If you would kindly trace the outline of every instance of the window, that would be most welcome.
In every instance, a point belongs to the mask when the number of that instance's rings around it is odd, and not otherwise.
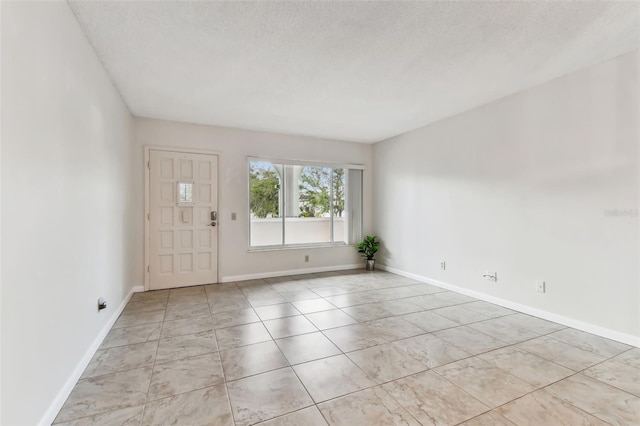
[[[358,166],[341,166],[283,161],[275,161],[249,158],[250,247],[256,248],[318,244],[350,244],[360,240],[362,232],[362,168]]]

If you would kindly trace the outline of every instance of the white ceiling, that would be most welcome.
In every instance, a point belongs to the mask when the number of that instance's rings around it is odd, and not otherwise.
[[[361,142],[376,142],[489,102],[575,70],[639,48],[639,3],[635,2],[277,2],[121,2],[70,1],[72,9],[133,114],[139,116]]]

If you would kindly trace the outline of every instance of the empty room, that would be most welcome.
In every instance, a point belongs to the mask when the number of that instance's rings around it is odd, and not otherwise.
[[[4,426],[281,425],[458,425],[473,426],[640,425],[640,2],[626,1],[51,1],[0,1],[0,424]]]

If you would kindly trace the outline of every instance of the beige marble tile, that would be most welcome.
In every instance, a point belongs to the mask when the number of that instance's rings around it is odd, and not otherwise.
[[[381,383],[393,380],[419,372],[427,369],[427,366],[392,344],[385,344],[348,353],[347,356],[367,374],[371,378]]]
[[[588,426],[605,426],[607,424],[579,409],[549,394],[544,390],[540,390],[515,400],[496,409],[496,411],[519,426],[538,426],[542,425],[573,426],[577,425]]]
[[[573,371],[520,349],[511,346],[483,354],[477,357],[536,387],[542,387],[574,374]]]
[[[314,405],[289,414],[264,422],[258,424],[261,426],[326,426],[328,425],[321,413]]]
[[[420,283],[413,286],[418,289],[419,289],[420,293],[418,294],[423,295],[436,293],[448,291],[447,290],[436,286],[424,283]]]
[[[233,418],[229,406],[229,401],[224,383],[207,388],[196,390],[171,397],[150,402],[146,404],[142,426],[157,425],[188,425],[192,426],[199,425],[234,426]]]
[[[305,288],[303,289],[292,290],[286,291],[281,291],[280,294],[286,301],[291,302],[306,300],[318,298],[318,294]]]
[[[329,310],[315,313],[306,314],[305,317],[315,325],[318,329],[323,330],[358,323],[355,319],[338,309]]]
[[[176,288],[169,289],[169,300],[176,297],[185,296],[201,296],[205,294],[205,286],[201,285],[195,285],[197,286],[192,286]]]
[[[509,344],[513,344],[538,337],[539,337],[539,334],[526,328],[511,324],[509,321],[510,315],[471,324],[469,324],[469,327]]]
[[[152,324],[113,329],[109,332],[99,349],[104,349],[133,344],[154,341],[159,339],[161,330],[162,323],[150,323]]]
[[[152,342],[143,343],[98,350],[83,373],[81,378],[93,377],[112,373],[140,368],[153,364],[155,358],[158,342],[153,340]]]
[[[389,301],[372,303],[343,308],[343,311],[359,321],[367,321],[390,317],[418,311],[422,309],[416,305],[400,300]]]
[[[182,305],[178,305],[168,306],[165,313],[164,321],[169,321],[178,320],[203,316],[208,317],[211,315],[209,310],[209,306],[205,298],[205,303],[197,304]]]
[[[230,327],[216,330],[216,336],[219,350],[225,350],[247,345],[272,340],[269,333],[262,323],[259,322]]]
[[[293,304],[298,310],[304,314],[329,310],[337,308],[325,299],[319,298],[317,299],[312,299],[304,300],[293,302]]]
[[[395,314],[384,307],[384,303],[378,302],[373,303],[366,303],[362,305],[349,306],[341,309],[353,318],[357,319],[359,321],[368,321],[395,316]]]
[[[543,336],[538,338],[530,340],[517,344],[517,347],[551,361],[576,371],[580,371],[596,364],[607,358],[607,357],[588,350],[583,349],[548,336]]]
[[[631,346],[601,337],[575,329],[567,328],[548,335],[548,337],[558,340],[577,347],[583,350],[592,352],[606,358],[618,355],[632,348]]]
[[[624,363],[635,368],[640,369],[640,348],[634,348],[619,355],[614,358],[616,361]]]
[[[399,317],[391,317],[362,323],[377,330],[378,330],[385,339],[389,342],[397,340],[422,334],[424,334],[424,330],[406,321]]]
[[[462,305],[457,305],[434,309],[432,312],[455,322],[460,325],[464,325],[489,319],[491,317],[478,312],[466,309],[467,303]]]
[[[352,293],[346,294],[326,297],[325,300],[326,300],[336,307],[341,308],[374,302],[370,297],[367,297],[366,293]]]
[[[442,365],[471,356],[471,354],[431,334],[426,334],[392,342],[393,345],[406,354],[429,368],[433,368]]]
[[[153,290],[155,291],[150,291],[134,293],[131,298],[129,302],[151,302],[162,301],[167,302],[169,294],[169,290]]]
[[[413,284],[411,285],[407,285],[400,287],[391,288],[387,291],[393,296],[391,300],[397,299],[401,299],[408,300],[409,297],[422,295],[427,294],[431,294],[435,292],[421,284]]]
[[[207,302],[207,297],[205,291],[203,287],[197,287],[197,290],[193,290],[189,292],[170,293],[169,298],[167,304],[168,308],[170,306],[192,304],[201,304]]]
[[[313,292],[322,297],[326,297],[339,295],[346,294],[352,292],[347,288],[336,286],[327,286],[325,287],[318,287],[313,289]]]
[[[340,350],[328,339],[321,332],[315,332],[276,340],[277,344],[291,364],[297,364],[340,354]]]
[[[150,385],[148,399],[153,400],[169,397],[181,393],[212,386],[224,382],[224,377],[218,353],[211,353],[203,355],[172,361],[155,365]]]
[[[152,311],[156,311],[166,309],[167,302],[165,298],[165,300],[154,300],[138,302],[134,302],[130,301],[122,312],[126,313],[130,313]]]
[[[461,327],[452,328],[435,332],[432,334],[462,349],[467,352],[475,355],[476,354],[500,348],[506,346],[507,344],[490,336],[477,331],[467,326],[459,326]]]
[[[342,425],[346,426],[361,425],[388,425],[419,426],[420,424],[386,392],[380,387],[375,387],[361,391],[323,403],[318,406],[328,421],[330,425]]]
[[[391,382],[382,386],[388,393],[422,424],[427,425],[454,425],[485,412],[488,408],[479,401],[441,377],[431,371],[427,371]]]
[[[449,319],[443,317],[431,311],[422,311],[401,316],[401,318],[410,323],[419,327],[427,332],[431,332],[459,326],[459,324]]]
[[[516,426],[515,424],[499,414],[495,410],[483,414],[467,421],[461,424],[461,426]]]
[[[517,314],[506,316],[503,322],[511,327],[523,328],[534,332],[543,335],[566,328],[565,326],[521,313],[515,313]]]
[[[248,300],[242,295],[220,296],[214,295],[208,297],[208,301],[212,315],[222,312],[229,311],[233,311],[252,308],[252,307]]]
[[[386,333],[378,328],[372,326],[366,323],[361,324],[357,324],[325,330],[323,333],[337,346],[344,352],[348,352],[373,346],[387,342]]]
[[[531,385],[477,357],[462,360],[436,368],[436,372],[491,408],[496,407],[521,396],[535,389],[535,386]]]
[[[144,406],[141,406],[126,408],[105,413],[82,418],[63,423],[56,423],[56,426],[110,426],[114,425],[125,426],[139,426],[142,419],[142,417]]]
[[[286,303],[287,301],[278,293],[271,295],[257,295],[250,298],[247,298],[251,305],[251,306],[255,308],[265,306],[276,304]]]
[[[477,301],[473,302],[464,304],[465,309],[482,314],[491,318],[496,318],[509,315],[516,314],[517,312],[507,308],[494,304],[484,301]]]
[[[281,318],[265,321],[264,324],[273,338],[276,339],[314,332],[318,331],[316,327],[302,315],[300,315],[291,317]]]
[[[122,313],[112,328],[119,328],[135,326],[154,323],[162,322],[164,318],[165,310],[160,310],[156,311],[150,311],[138,312]]]
[[[223,351],[220,354],[226,380],[230,381],[249,376],[289,366],[289,364],[286,359],[276,344],[272,341],[264,342]]]
[[[252,308],[244,309],[212,313],[212,319],[213,327],[217,329],[246,324],[260,321],[260,319]]]
[[[283,303],[279,304],[271,305],[255,308],[255,311],[262,321],[268,320],[287,317],[293,316],[300,315],[300,313],[292,304],[288,303]]]
[[[236,424],[240,426],[252,424],[271,419],[313,405],[313,402],[291,368],[284,368],[279,370],[268,372],[227,383],[232,408]]]
[[[297,365],[293,367],[296,373],[312,397],[317,403],[340,396],[375,385],[376,383],[368,377],[348,358],[344,354]]]
[[[583,371],[583,374],[640,397],[640,370],[622,362],[611,360],[602,363]]]
[[[211,330],[213,329],[212,321],[210,316],[190,318],[172,321],[164,321],[160,338],[166,338],[175,337],[180,335],[193,334]]]
[[[171,361],[204,354],[217,351],[217,346],[214,331],[205,332],[188,335],[179,336],[167,339],[161,339],[158,345],[158,349],[156,357],[156,363]]]
[[[207,295],[212,294],[226,293],[240,291],[239,288],[235,282],[226,282],[224,283],[218,283],[206,285],[204,287],[205,291]]]
[[[151,376],[151,367],[145,368],[80,380],[76,385],[56,418],[55,422],[63,422],[125,408],[141,405],[145,403]]]
[[[416,296],[409,299],[410,302],[427,309],[433,309],[465,303],[475,301],[475,299],[450,291],[445,291],[437,293],[429,294],[421,296]]]
[[[609,423],[617,425],[635,425],[640,424],[640,398],[581,374],[577,374],[545,388],[549,393]]]

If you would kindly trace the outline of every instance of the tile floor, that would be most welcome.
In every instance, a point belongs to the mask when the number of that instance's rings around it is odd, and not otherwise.
[[[80,379],[54,422],[61,425],[148,425],[160,424],[193,425],[459,425],[640,425],[640,349],[572,329],[387,272],[346,271],[255,280],[135,294]]]

